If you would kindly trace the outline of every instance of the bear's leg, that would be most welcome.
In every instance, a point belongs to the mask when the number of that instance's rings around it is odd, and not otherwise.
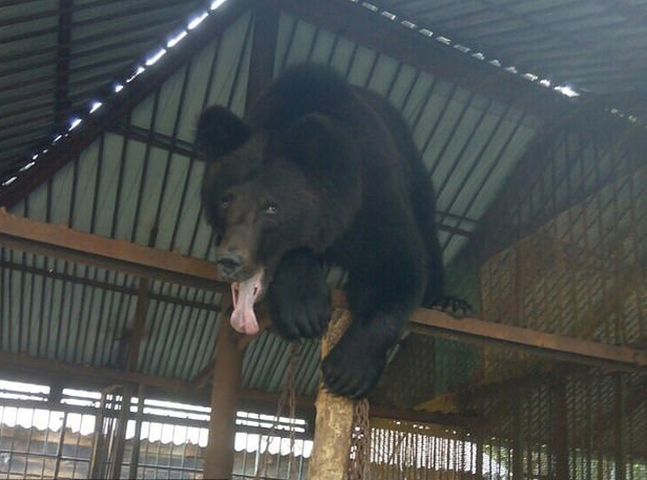
[[[369,394],[378,382],[386,364],[387,353],[397,342],[405,325],[413,311],[421,302],[425,284],[424,269],[415,254],[419,249],[403,240],[399,249],[379,249],[389,254],[378,256],[372,256],[371,264],[349,271],[349,280],[346,291],[353,319],[351,326],[322,363],[322,370],[326,387],[333,393],[352,398],[361,398]]]
[[[287,253],[281,260],[268,291],[268,302],[273,325],[283,337],[290,340],[300,338],[313,338],[320,337],[324,332],[331,317],[331,293],[324,276],[319,259],[312,251],[305,249],[299,249]]]

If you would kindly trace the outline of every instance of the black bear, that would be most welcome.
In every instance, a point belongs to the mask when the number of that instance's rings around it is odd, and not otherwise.
[[[385,99],[365,89],[353,87],[328,67],[309,64],[290,68],[261,97],[244,120],[219,105],[206,109],[199,120],[196,143],[200,155],[208,162],[201,193],[207,218],[215,232],[218,269],[223,279],[232,282],[235,306],[231,324],[244,334],[258,331],[252,307],[262,296],[266,298],[275,328],[287,339],[319,337],[325,330],[331,314],[330,291],[324,276],[323,264],[340,265],[348,274],[345,289],[354,323],[321,365],[325,386],[334,393],[356,399],[367,395],[377,383],[385,365],[388,350],[397,343],[402,330],[413,310],[421,305],[432,306],[443,298],[443,268],[435,221],[435,201],[433,187],[404,119]]]

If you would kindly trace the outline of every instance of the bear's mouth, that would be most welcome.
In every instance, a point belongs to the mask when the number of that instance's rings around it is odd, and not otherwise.
[[[233,310],[230,320],[231,325],[237,332],[248,335],[253,335],[259,332],[259,327],[254,310],[254,304],[261,299],[264,289],[263,281],[264,273],[264,269],[260,269],[259,271],[246,280],[232,283],[231,288],[233,304]]]

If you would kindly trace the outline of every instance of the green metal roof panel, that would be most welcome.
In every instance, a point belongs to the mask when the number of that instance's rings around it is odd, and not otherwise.
[[[26,107],[20,112],[32,116],[29,122],[6,114],[0,129],[0,172],[13,171],[12,162],[21,155],[28,155],[29,149],[48,139],[54,127],[57,65],[65,60],[58,57],[59,7],[56,2],[26,0],[18,4],[10,2],[0,7],[0,105],[20,104],[24,100],[38,100],[38,108]],[[107,86],[117,76],[134,67],[134,63],[174,28],[184,21],[190,12],[203,2],[196,0],[145,0],[134,2],[127,0],[94,0],[81,2],[77,0],[72,6],[69,52],[69,75],[61,74],[68,79],[67,89],[72,111],[85,110],[100,88]]]
[[[643,2],[609,2],[569,0],[481,0],[429,2],[394,0],[368,2],[377,7],[377,14],[384,9],[396,15],[395,21],[412,21],[419,28],[426,28],[434,33],[433,38],[445,37],[450,40],[449,49],[458,43],[470,49],[469,54],[482,52],[487,60],[498,59],[504,67],[515,66],[521,74],[528,72],[553,80],[554,86],[564,83],[573,83],[577,89],[599,93],[609,93],[642,89],[641,81],[647,43],[647,26],[643,20],[647,14],[647,5]],[[358,9],[366,2],[359,2]]]

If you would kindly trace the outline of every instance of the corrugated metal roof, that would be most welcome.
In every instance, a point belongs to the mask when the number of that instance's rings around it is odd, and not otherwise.
[[[469,48],[471,53],[482,53],[489,59],[498,59],[504,67],[513,66],[521,73],[529,72],[557,83],[569,83],[581,90],[588,90],[595,93],[607,93],[644,89],[643,79],[647,62],[647,2],[643,0],[620,0],[612,2],[601,0],[468,0],[458,2],[450,0],[428,2],[417,0],[381,0],[374,3],[398,15],[397,21],[409,20],[434,32],[435,36],[451,40],[451,47],[458,45]]]
[[[12,212],[40,221],[66,224],[75,229],[213,260],[212,235],[201,214],[199,188],[204,165],[194,159],[191,149],[194,125],[201,110],[213,103],[223,104],[240,114],[244,111],[253,29],[252,14],[245,15],[229,27],[222,36],[215,38],[130,113],[120,126],[104,134],[46,183],[14,208]],[[447,227],[441,233],[447,263],[468,239],[455,231],[472,231],[535,132],[537,121],[530,115],[420,71],[287,14],[281,14],[275,62],[275,75],[291,64],[303,61],[331,63],[355,85],[364,85],[387,96],[410,123],[438,191],[439,221]],[[2,317],[5,330],[11,325],[12,333],[3,333],[2,349],[100,366],[117,365],[119,339],[127,336],[134,314],[134,279],[105,271],[5,251],[4,262],[19,263],[22,269],[49,268],[81,277],[83,282],[106,282],[130,289],[128,294],[92,285],[77,285],[58,279],[44,279],[36,274],[5,267],[2,274],[3,292]],[[153,293],[166,299],[152,299],[137,368],[141,372],[192,380],[212,359],[219,322],[216,311],[203,306],[218,303],[215,294],[157,282],[152,287]],[[282,385],[289,354],[287,343],[267,333],[253,343],[246,354],[243,373],[244,387],[275,391]],[[315,342],[303,346],[297,389],[301,393],[313,393],[317,387],[319,349]],[[146,144],[141,138],[164,137],[174,147],[185,145],[183,153]],[[61,334],[40,339],[35,336],[40,321]],[[44,299],[33,304],[31,296]],[[201,306],[185,305],[197,301]]]
[[[190,11],[203,2],[196,0],[73,0],[71,9],[66,7],[64,2],[53,2],[49,0],[9,0],[0,3],[0,116],[0,171],[8,169],[32,147],[45,140],[54,132],[56,112],[56,88],[66,88],[69,102],[69,113],[84,108],[102,88],[125,69],[130,67],[158,42],[186,19]],[[68,50],[67,55],[59,56],[59,17],[70,13],[70,44],[61,44],[62,50]],[[69,71],[61,83],[57,85],[57,66],[63,62],[69,63]]]

